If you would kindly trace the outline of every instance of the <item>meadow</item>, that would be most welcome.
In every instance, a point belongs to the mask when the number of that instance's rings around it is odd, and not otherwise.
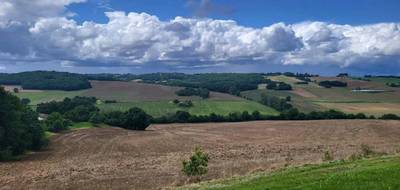
[[[276,115],[279,113],[271,108],[265,106],[253,101],[243,100],[239,101],[225,100],[193,100],[193,106],[188,108],[178,106],[170,101],[153,101],[131,102],[127,102],[103,104],[98,105],[101,111],[125,111],[133,107],[138,107],[142,109],[147,113],[155,117],[172,114],[179,110],[186,111],[193,115],[208,115],[211,113],[222,115],[227,115],[233,112],[240,112],[247,111],[250,113],[254,111],[258,111],[262,114],[267,115]]]
[[[372,77],[370,81],[366,81],[343,77],[313,77],[311,81],[334,80],[344,81],[348,83],[348,87],[343,87],[323,88],[319,86],[314,82],[310,82],[307,84],[295,84],[299,80],[297,78],[280,75],[276,76],[268,77],[269,79],[288,83],[294,87],[292,91],[279,91],[263,89],[254,90],[242,92],[241,95],[256,101],[260,100],[261,96],[263,93],[284,98],[291,95],[291,104],[295,107],[304,112],[317,111],[332,109],[339,110],[348,113],[358,113],[362,112],[371,115],[379,116],[390,113],[399,114],[400,112],[400,89],[386,86],[385,82],[399,80],[396,78],[378,78]],[[353,92],[352,90],[357,88],[368,89],[381,89],[387,91],[380,93],[371,93]]]
[[[340,189],[344,190],[365,189],[400,189],[400,184],[398,180],[400,177],[400,156],[389,156],[387,157],[380,157],[351,161],[338,161],[319,165],[315,165],[285,169],[277,172],[270,173],[256,174],[219,181],[199,184],[188,187],[178,188],[181,190],[232,190],[230,189],[241,190],[268,189],[280,190],[293,189]]]

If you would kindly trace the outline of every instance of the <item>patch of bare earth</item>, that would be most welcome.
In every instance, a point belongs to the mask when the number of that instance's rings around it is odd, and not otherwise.
[[[182,124],[160,125],[153,125],[146,131],[130,131],[118,128],[97,128],[77,130],[64,134],[57,135],[52,138],[48,150],[28,155],[23,160],[16,162],[0,163],[0,189],[141,189],[157,189],[186,184],[188,179],[181,173],[181,163],[183,159],[187,158],[196,146],[200,146],[210,155],[209,172],[202,180],[213,179],[240,175],[255,171],[274,170],[289,165],[297,165],[321,162],[324,152],[328,150],[332,151],[335,159],[346,158],[355,153],[360,152],[360,147],[363,143],[369,146],[375,151],[393,153],[400,149],[400,121],[350,120],[330,120],[328,121],[265,121],[233,123]]]
[[[84,94],[86,96],[93,96],[98,98],[107,100],[128,101],[158,101],[165,100],[182,99],[186,99],[201,98],[199,97],[188,97],[178,96],[174,93],[178,90],[183,88],[181,87],[177,87],[167,86],[155,84],[150,84],[131,81],[132,82],[112,81],[91,81],[92,88],[87,90]],[[215,92],[211,92],[209,99],[214,100],[238,100],[241,98],[227,94]]]

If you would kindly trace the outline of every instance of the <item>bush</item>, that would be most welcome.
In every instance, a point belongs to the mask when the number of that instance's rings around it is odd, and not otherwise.
[[[346,87],[347,85],[347,83],[346,82],[336,81],[321,81],[317,84],[326,88],[337,87]]]
[[[178,105],[180,107],[187,107],[185,108],[189,107],[192,107],[193,105],[192,101],[190,100],[185,100],[187,101],[179,102]]]
[[[208,89],[202,88],[192,88],[186,87],[186,88],[176,91],[176,94],[179,96],[199,96],[205,99],[209,97],[209,93],[210,93]]]
[[[126,119],[123,125],[123,128],[134,130],[145,130],[150,124],[150,119],[152,118],[141,109],[135,107],[130,109],[125,113],[125,117]]]
[[[382,115],[379,119],[388,120],[400,120],[400,117],[394,114],[386,114]]]
[[[45,123],[46,123],[47,129],[48,131],[55,132],[60,132],[68,129],[72,124],[72,123],[70,120],[64,119],[62,115],[59,113],[55,112],[51,114],[50,114],[47,119]]]
[[[30,101],[31,103],[30,99],[26,98],[22,98],[21,101],[21,103],[25,105],[29,105]]]
[[[183,171],[187,176],[198,176],[206,174],[208,171],[207,167],[208,167],[209,156],[205,153],[199,148],[196,148],[193,154],[187,162],[186,160],[182,162],[183,166],[182,172]]]
[[[99,124],[104,122],[105,118],[103,114],[96,112],[94,113],[90,116],[89,122],[93,123],[94,124]]]

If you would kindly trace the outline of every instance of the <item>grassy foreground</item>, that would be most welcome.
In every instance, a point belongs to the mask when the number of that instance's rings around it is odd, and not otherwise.
[[[202,183],[180,188],[189,190],[196,189],[235,190],[257,190],[296,189],[305,189],[309,190],[320,189],[362,190],[389,190],[400,189],[400,156],[387,156],[382,157],[358,160],[354,161],[339,161],[331,163],[325,163],[321,165],[308,166],[286,169],[268,174],[256,174],[219,181]]]

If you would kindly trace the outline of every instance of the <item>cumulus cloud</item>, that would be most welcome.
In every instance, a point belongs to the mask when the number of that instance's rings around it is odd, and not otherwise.
[[[12,11],[21,8],[23,0],[16,1],[6,0],[0,4],[0,9],[8,12],[0,11],[0,37],[0,64],[11,64],[15,62],[29,64],[33,62],[45,61],[59,64],[63,67],[82,66],[160,66],[174,68],[182,68],[227,67],[231,65],[256,64],[267,68],[270,64],[291,65],[333,65],[344,68],[353,67],[358,69],[372,65],[386,64],[391,67],[399,68],[400,46],[400,23],[382,23],[356,26],[335,24],[322,22],[306,22],[288,25],[283,23],[278,23],[260,28],[244,27],[231,20],[220,20],[177,17],[169,21],[162,21],[156,16],[144,13],[106,12],[109,21],[105,23],[85,22],[79,24],[72,19],[65,16],[65,5],[83,0],[64,0],[60,1],[40,0],[33,3],[29,1],[34,8],[47,7],[50,11],[36,14],[29,12],[18,14]],[[27,17],[36,19],[27,21]]]

